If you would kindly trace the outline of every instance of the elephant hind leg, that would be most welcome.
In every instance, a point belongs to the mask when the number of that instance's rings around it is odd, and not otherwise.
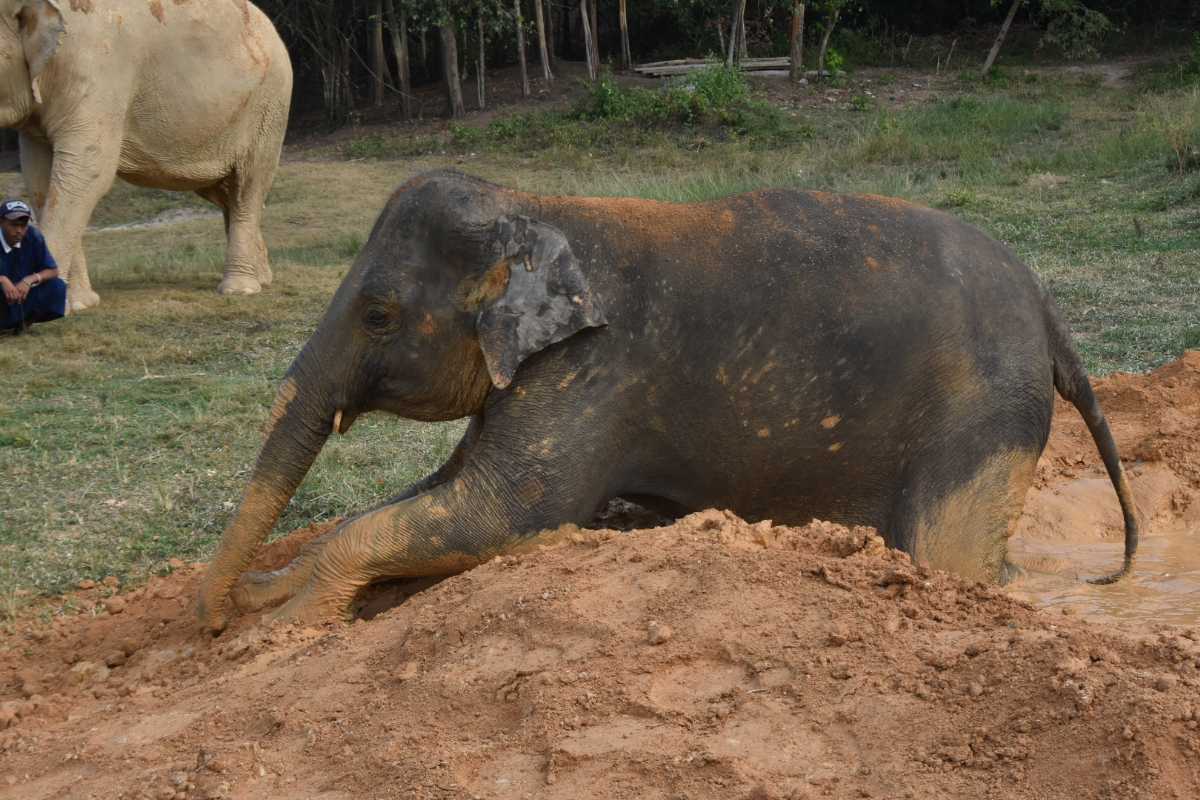
[[[252,294],[271,284],[273,276],[261,228],[264,205],[277,167],[278,157],[277,153],[255,153],[244,164],[240,164],[219,186],[205,192],[220,196],[220,201],[214,200],[223,210],[225,215],[227,242],[225,273],[218,291],[224,294]]]
[[[912,554],[916,561],[972,579],[1002,583],[1014,573],[1007,559],[1007,543],[1023,508],[1025,496],[1033,481],[1039,454],[1038,450],[1017,448],[994,453],[971,470],[952,459],[937,468],[923,470],[923,478],[910,485],[904,501],[891,526],[892,544]],[[945,453],[954,453],[953,448],[945,448]]]

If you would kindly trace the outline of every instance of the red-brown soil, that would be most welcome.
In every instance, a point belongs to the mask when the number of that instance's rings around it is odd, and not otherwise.
[[[578,531],[565,545],[533,555],[500,559],[427,588],[368,622],[315,628],[261,625],[247,616],[216,641],[196,634],[191,606],[201,565],[186,565],[131,592],[102,585],[80,590],[70,598],[87,613],[22,618],[0,640],[0,798],[678,798],[845,798],[1180,799],[1200,796],[1200,631],[1196,626],[1143,624],[1133,633],[1031,605],[1006,591],[915,567],[869,531],[816,522],[801,529],[748,524],[724,512],[706,511],[664,528],[629,533]],[[1146,376],[1116,376],[1100,382],[1100,393],[1149,520],[1149,546],[1160,529],[1200,531],[1200,352]],[[1074,411],[1062,406],[1017,541],[1062,539],[1099,548],[1099,572],[1119,562],[1119,520],[1087,434]],[[260,563],[281,564],[302,535],[269,547]],[[397,600],[411,585],[375,595],[373,612]]]

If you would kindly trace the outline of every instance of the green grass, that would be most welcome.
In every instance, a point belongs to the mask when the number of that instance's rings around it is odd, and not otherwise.
[[[0,374],[6,375],[6,394],[0,398],[0,478],[5,506],[0,514],[0,616],[21,606],[28,593],[51,593],[111,574],[136,582],[174,557],[206,558],[228,522],[260,445],[260,432],[279,379],[314,327],[393,187],[418,170],[447,164],[525,190],[701,201],[769,185],[897,195],[942,208],[982,227],[1014,248],[1046,281],[1074,329],[1076,342],[1093,374],[1152,368],[1200,345],[1200,170],[1179,159],[1174,131],[1186,131],[1196,100],[1189,85],[1135,91],[1066,78],[999,82],[945,81],[930,102],[889,111],[858,104],[768,110],[766,125],[706,112],[646,122],[676,99],[593,97],[565,117],[525,111],[462,134],[449,156],[404,136],[360,138],[346,147],[362,160],[284,162],[268,205],[265,228],[277,282],[260,297],[217,297],[224,247],[221,219],[209,215],[155,228],[91,231],[86,242],[95,284],[103,299],[100,308],[40,328],[30,337],[0,339]],[[348,435],[331,440],[277,528],[283,531],[365,508],[440,464],[455,443],[462,423],[433,426],[368,415]],[[209,211],[198,197],[120,187],[100,205],[94,223],[108,225],[145,221],[178,207]],[[733,88],[716,109],[764,102]],[[19,176],[8,175],[5,191],[19,191]],[[774,124],[803,135],[776,137]]]

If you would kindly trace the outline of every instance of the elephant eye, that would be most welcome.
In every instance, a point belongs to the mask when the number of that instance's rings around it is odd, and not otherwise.
[[[378,333],[388,332],[396,327],[396,320],[387,308],[382,306],[375,305],[368,308],[365,315],[365,322],[366,326],[370,331]]]

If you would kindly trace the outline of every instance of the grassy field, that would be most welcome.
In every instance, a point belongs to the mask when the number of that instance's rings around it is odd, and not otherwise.
[[[1095,74],[1061,72],[1011,73],[985,85],[968,78],[940,77],[915,104],[893,103],[890,95],[916,76],[881,73],[843,85],[830,103],[820,88],[766,101],[740,96],[737,111],[674,109],[664,117],[645,96],[595,113],[519,115],[438,134],[369,133],[338,145],[289,152],[269,201],[266,227],[277,283],[259,297],[233,299],[216,296],[224,246],[220,220],[192,197],[118,186],[99,208],[86,241],[101,306],[17,338],[0,338],[0,369],[7,389],[0,403],[0,618],[31,598],[109,575],[135,582],[173,558],[206,558],[232,513],[257,450],[274,387],[314,326],[393,186],[417,171],[446,164],[528,190],[697,201],[767,185],[890,194],[947,209],[1009,243],[1044,279],[1058,298],[1092,373],[1149,369],[1200,343],[1200,89],[1183,73],[1148,71],[1121,85],[1107,85]],[[331,440],[279,526],[282,531],[361,509],[435,467],[456,442],[462,424],[428,425],[368,416],[349,435]],[[197,216],[154,227],[118,227],[193,211]],[[0,177],[19,192],[19,174]]]

